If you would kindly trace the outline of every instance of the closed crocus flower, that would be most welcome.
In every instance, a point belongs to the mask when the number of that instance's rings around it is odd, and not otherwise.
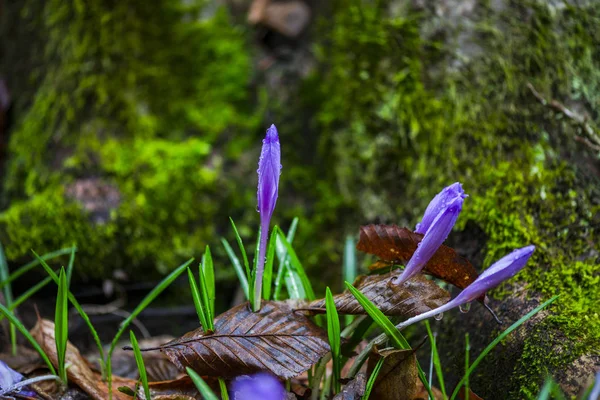
[[[402,274],[394,282],[394,284],[400,284],[408,280],[420,272],[449,235],[462,209],[465,196],[460,183],[454,183],[443,190],[431,201],[425,212],[422,222],[417,225],[416,232],[425,234],[423,238],[407,264]]]
[[[275,377],[267,373],[259,373],[251,376],[243,375],[235,378],[231,385],[231,396],[232,400],[284,400],[286,397],[286,392],[281,382]]]
[[[421,222],[416,225],[415,232],[425,234],[437,216],[446,208],[448,203],[459,197],[464,198],[468,196],[465,194],[461,183],[457,182],[446,187],[431,200],[425,212]]]
[[[269,234],[270,221],[277,202],[278,194],[279,180],[281,169],[281,157],[280,144],[277,130],[274,124],[266,132],[259,161],[258,174],[258,185],[257,198],[261,224],[261,233],[259,246],[258,259],[256,263],[256,269],[254,291],[254,302],[253,307],[256,312],[260,308],[260,304],[263,272],[264,268],[266,251]]]
[[[474,300],[478,298],[489,290],[494,288],[503,282],[509,279],[519,272],[525,265],[535,250],[535,246],[531,245],[526,247],[516,250],[499,260],[482,273],[477,279],[461,292],[458,296],[447,303],[437,308],[409,319],[396,326],[398,329],[402,329],[414,323],[431,317]]]

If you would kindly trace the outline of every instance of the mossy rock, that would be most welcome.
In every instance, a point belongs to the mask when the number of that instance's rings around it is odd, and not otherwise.
[[[79,250],[77,274],[89,278],[106,278],[117,268],[134,275],[143,269],[147,277],[164,273],[193,256],[199,256],[207,243],[215,244],[215,215],[226,215],[228,206],[235,202],[228,184],[222,177],[224,154],[236,156],[249,142],[248,130],[254,135],[261,120],[261,101],[252,99],[250,52],[241,28],[231,22],[226,9],[204,1],[125,1],[114,4],[103,1],[71,2],[29,0],[3,6],[3,56],[0,71],[7,76],[13,96],[15,121],[10,132],[9,154],[4,169],[0,238],[11,262],[31,259],[31,248],[40,253],[77,243]]]
[[[589,366],[598,356],[600,329],[598,284],[600,267],[598,239],[600,202],[597,150],[585,144],[587,127],[539,101],[532,88],[549,100],[557,100],[584,116],[598,134],[600,69],[594,60],[600,59],[600,8],[597,1],[575,6],[534,1],[516,2],[468,2],[454,9],[451,2],[432,3],[384,1],[375,3],[358,0],[348,2],[337,1],[331,7],[331,17],[321,25],[319,51],[322,67],[305,86],[312,102],[318,102],[317,124],[331,182],[336,182],[346,212],[338,219],[382,221],[414,226],[432,196],[444,186],[460,180],[468,194],[453,243],[482,269],[515,248],[535,243],[537,249],[527,268],[513,282],[490,293],[507,322],[515,321],[545,299],[560,293],[557,303],[510,338],[505,352],[497,351],[471,383],[474,390],[485,398],[531,398],[549,374],[559,381],[569,395],[576,395],[594,372]],[[438,339],[456,376],[461,372],[452,360],[463,360],[465,330],[473,336],[472,354],[476,354],[500,332],[491,319],[478,311],[455,318],[444,318],[443,333]],[[588,360],[587,368],[565,372],[578,360]],[[501,378],[493,366],[501,365]],[[348,208],[358,217],[349,218]],[[509,288],[525,288],[514,293]]]

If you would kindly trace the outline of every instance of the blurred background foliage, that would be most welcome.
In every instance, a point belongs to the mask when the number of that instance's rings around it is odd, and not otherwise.
[[[301,218],[295,246],[308,269],[320,275],[319,283],[339,281],[343,238],[365,223],[380,222],[414,226],[430,198],[447,184],[461,180],[469,196],[451,243],[481,268],[522,244],[536,243],[535,265],[518,278],[533,296],[563,293],[557,313],[544,322],[544,329],[558,329],[561,335],[545,337],[542,351],[533,336],[526,342],[513,378],[504,388],[518,398],[534,393],[548,367],[562,368],[599,345],[600,326],[597,314],[599,273],[600,189],[599,147],[588,132],[600,133],[600,3],[524,0],[481,1],[333,0],[325,3],[309,2],[314,15],[309,30],[293,42],[261,27],[258,31],[245,23],[246,2],[103,0],[82,1],[30,0],[3,3],[0,71],[13,94],[12,123],[5,136],[0,223],[0,238],[12,263],[30,259],[30,248],[39,253],[78,243],[80,279],[107,278],[118,268],[145,279],[169,270],[210,244],[220,256],[219,236],[231,237],[227,216],[232,216],[250,245],[259,220],[255,210],[256,165],[261,138],[269,123],[276,122],[281,136],[284,170],[275,222],[286,229],[294,215]],[[582,123],[547,105],[554,99],[584,118]],[[496,290],[495,297],[524,292],[522,285]],[[221,258],[220,279],[233,279],[233,272]],[[568,337],[564,352],[549,351],[564,338]],[[531,87],[548,102],[539,101]]]

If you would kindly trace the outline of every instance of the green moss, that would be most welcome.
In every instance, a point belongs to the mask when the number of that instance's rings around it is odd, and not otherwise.
[[[597,6],[557,7],[538,1],[510,2],[501,10],[479,4],[464,26],[455,26],[424,11],[402,10],[394,15],[389,13],[390,2],[352,1],[350,6],[337,2],[333,7],[334,17],[323,26],[322,59],[327,66],[308,86],[321,89],[318,123],[323,132],[322,148],[344,204],[360,216],[413,226],[429,200],[442,186],[460,180],[469,194],[457,229],[479,228],[485,235],[483,268],[515,248],[532,243],[538,247],[531,264],[517,279],[528,284],[529,293],[540,293],[545,298],[558,293],[562,296],[543,325],[565,337],[530,337],[510,383],[515,399],[533,393],[546,374],[537,366],[551,359],[546,365],[550,371],[586,353],[598,351],[600,340],[600,320],[592,307],[598,304],[599,226],[595,217],[599,213],[598,178],[586,172],[595,160],[589,149],[576,142],[582,128],[541,105],[526,87],[529,82],[545,96],[586,108],[592,120],[600,120],[597,91],[600,75],[592,60],[599,57],[600,15]],[[551,341],[554,345],[566,340],[569,350],[538,358]],[[463,47],[473,43],[477,49],[465,57]],[[502,288],[491,294],[500,298],[509,294]]]
[[[3,243],[11,243],[6,249],[7,258],[12,259],[17,259],[26,255],[29,259],[33,257],[31,253],[32,249],[41,254],[50,250],[61,248],[67,243],[78,243],[79,246],[88,250],[79,257],[78,265],[94,265],[98,268],[93,275],[98,276],[106,276],[108,272],[106,264],[96,262],[100,260],[105,260],[112,256],[115,251],[115,238],[118,233],[116,224],[110,223],[94,227],[89,224],[87,217],[79,205],[66,201],[62,189],[48,190],[37,194],[25,201],[17,202],[7,211],[0,215],[0,223],[3,228],[1,239]]]
[[[5,246],[12,261],[27,255],[32,248],[40,252],[60,247],[75,241],[86,261],[78,271],[83,275],[101,277],[114,268],[156,265],[161,272],[198,253],[214,234],[214,215],[233,203],[228,191],[216,189],[224,184],[217,181],[223,153],[231,150],[239,155],[239,145],[232,140],[242,130],[255,130],[260,120],[259,101],[250,98],[251,61],[243,31],[232,24],[225,8],[205,7],[205,1],[145,1],[129,0],[114,3],[102,1],[74,2],[28,0],[7,6],[7,32],[14,28],[27,43],[6,47],[11,64],[2,64],[2,70],[10,72],[13,64],[21,67],[12,74],[21,78],[29,73],[29,80],[15,80],[11,90],[19,95],[15,110],[18,119],[10,136],[10,152],[2,196],[4,208],[0,230],[5,233]],[[59,200],[63,184],[89,178],[99,178],[117,184],[121,199],[120,205],[112,212],[107,226],[96,226],[82,208],[65,200]],[[70,220],[60,227],[63,218],[34,218],[62,213],[49,207],[65,206]],[[112,229],[110,237],[102,236],[109,225]],[[98,236],[99,243],[92,245],[90,236]],[[39,51],[20,52],[22,46]],[[36,224],[40,224],[32,234],[29,229]],[[98,252],[100,241],[106,248]]]

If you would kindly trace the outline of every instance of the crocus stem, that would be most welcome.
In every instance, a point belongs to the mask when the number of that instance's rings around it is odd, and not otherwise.
[[[349,376],[352,377],[357,373],[364,361],[368,356],[374,346],[382,346],[387,340],[387,334],[382,333],[367,344],[367,345],[355,359],[354,364],[350,371]],[[437,308],[408,319],[396,325],[397,330],[401,330],[419,321],[429,318],[453,308],[457,306],[454,302],[449,302]]]
[[[269,224],[270,220],[265,221],[265,223],[261,223],[261,227],[259,231],[259,245],[257,257],[255,264],[254,285],[254,291],[252,307],[254,312],[260,311],[262,295],[263,276],[267,243],[268,238]]]

